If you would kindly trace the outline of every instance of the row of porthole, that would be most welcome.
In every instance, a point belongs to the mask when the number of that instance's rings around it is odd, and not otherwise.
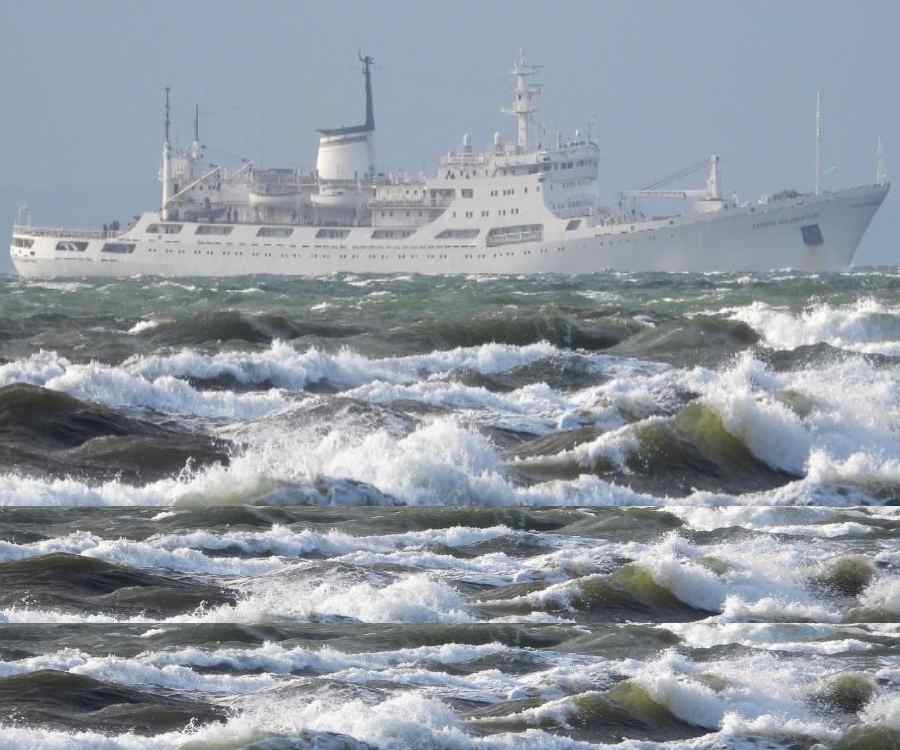
[[[396,260],[419,260],[419,255],[403,255],[393,256]],[[490,257],[514,257],[516,252],[507,252],[505,253],[494,253]],[[302,259],[303,255],[291,254],[293,255],[279,254],[281,259]],[[338,259],[343,260],[347,259],[358,260],[361,256],[341,254]],[[427,255],[426,259],[449,259],[449,255],[442,254],[440,255]],[[215,255],[217,251],[205,251],[195,250],[193,255]],[[274,256],[270,253],[254,253],[249,256],[255,258],[262,257],[270,258]],[[540,248],[539,252],[543,254],[553,251],[549,248]],[[229,257],[233,254],[228,251],[220,251],[223,256]],[[311,254],[310,259],[319,259],[319,254]],[[378,255],[370,254],[368,259],[378,259]],[[332,256],[322,254],[321,259],[330,259]],[[528,256],[533,251],[525,250],[521,253]],[[391,256],[381,254],[381,259],[389,259]],[[556,252],[564,252],[564,247],[556,248]],[[232,253],[237,257],[244,257],[242,253]],[[158,249],[150,248],[148,252],[158,252]],[[471,254],[467,254],[463,257],[470,258],[475,257]],[[185,251],[181,251],[177,254],[185,254]],[[487,257],[485,254],[477,257]],[[599,246],[603,246],[602,240]]]
[[[369,254],[367,260],[421,260],[420,256],[414,255],[397,255],[397,256]],[[450,256],[446,254],[434,255],[429,254],[423,258],[427,260],[449,260]],[[503,253],[494,253],[489,256],[492,258],[515,257],[516,253],[511,251]],[[295,254],[291,255],[280,254],[280,260],[303,260],[303,256]],[[310,254],[309,260],[331,260],[334,256],[326,255]],[[465,254],[464,259],[488,259],[488,254]],[[361,260],[359,255],[338,255],[337,260]],[[538,251],[542,254],[553,252],[553,249],[542,248]],[[270,254],[255,254],[251,257],[274,257]],[[533,251],[525,250],[521,255],[531,255]],[[203,255],[214,255],[214,251],[204,251]],[[557,248],[555,252],[564,252],[564,248]],[[228,252],[223,252],[223,256],[229,256]],[[200,251],[195,251],[195,254],[200,254]]]
[[[508,211],[509,215],[520,215],[520,208],[512,208],[510,209],[501,209],[497,210],[497,216],[506,216]],[[490,217],[490,210],[482,210],[479,215],[483,218]],[[466,211],[464,217],[465,218],[474,218],[474,211]],[[452,218],[457,218],[457,212],[453,211],[451,214]]]

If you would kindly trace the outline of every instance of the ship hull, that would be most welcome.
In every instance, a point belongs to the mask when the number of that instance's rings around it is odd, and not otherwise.
[[[146,227],[159,216],[146,213],[134,228],[115,238],[80,240],[81,249],[75,252],[57,249],[70,238],[64,233],[15,230],[11,255],[17,272],[24,277],[120,276],[149,275],[176,277],[268,274],[283,275],[320,275],[340,272],[363,273],[470,274],[589,273],[607,270],[680,272],[753,271],[787,268],[809,271],[842,270],[850,265],[867,227],[887,194],[888,186],[873,185],[769,204],[724,209],[714,214],[600,225],[584,220],[576,231],[567,231],[565,221],[545,228],[542,240],[489,246],[485,243],[441,242],[435,238],[435,228],[428,225],[402,241],[374,240],[371,227],[353,227],[341,242],[316,239],[317,227],[294,227],[291,239],[259,239],[260,225],[234,225],[228,238],[197,237],[190,225],[177,237],[147,236]],[[107,252],[110,241],[132,245],[129,253]]]

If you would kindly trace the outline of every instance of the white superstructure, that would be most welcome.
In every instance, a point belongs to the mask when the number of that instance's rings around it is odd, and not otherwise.
[[[541,85],[534,80],[540,71],[520,54],[513,65],[513,103],[508,110],[518,122],[515,142],[507,143],[498,132],[487,151],[475,151],[467,134],[459,149],[442,156],[435,176],[418,180],[383,172],[377,160],[370,57],[362,56],[367,111],[363,125],[321,130],[315,171],[305,174],[293,169],[256,169],[249,161],[231,169],[209,163],[200,142],[198,113],[191,147],[180,151],[170,143],[167,88],[159,209],[140,215],[128,229],[79,230],[31,227],[30,217],[14,226],[11,251],[15,268],[24,276],[134,275],[207,276],[255,274],[402,273],[581,273],[612,269],[642,271],[734,271],[791,267],[810,271],[848,267],[867,227],[890,188],[881,151],[875,184],[834,191],[821,190],[821,107],[817,105],[816,190],[809,195],[787,190],[747,204],[722,194],[719,158],[714,155],[697,166],[707,173],[705,189],[670,188],[672,178],[620,194],[617,208],[603,208],[596,198],[600,148],[577,130],[571,138],[545,131],[536,117]],[[687,212],[647,217],[642,209],[648,201],[687,201]],[[683,179],[696,168],[671,176]]]

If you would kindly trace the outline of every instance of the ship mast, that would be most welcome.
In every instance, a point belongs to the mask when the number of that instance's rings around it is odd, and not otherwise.
[[[199,131],[199,104],[195,104],[193,131],[193,141],[191,147],[191,157],[194,162],[199,161],[202,155],[202,146],[200,142]]]
[[[164,126],[164,139],[162,153],[162,169],[161,173],[162,191],[160,217],[163,221],[168,220],[168,205],[171,201],[172,185],[170,173],[170,159],[171,155],[170,140],[170,87],[166,85],[165,89]]]
[[[543,90],[540,83],[529,83],[529,78],[537,74],[543,66],[528,64],[521,49],[518,57],[514,62],[511,73],[515,79],[513,104],[512,108],[502,110],[506,113],[515,115],[517,119],[517,147],[520,152],[527,152],[530,147],[530,125],[534,115],[537,111],[536,100]]]
[[[822,174],[822,153],[823,131],[822,98],[822,90],[817,91],[816,108],[815,163],[815,189],[814,191],[816,196],[820,195]]]
[[[877,140],[876,153],[876,167],[875,184],[881,186],[888,184],[888,175],[887,164],[883,144],[880,135]]]

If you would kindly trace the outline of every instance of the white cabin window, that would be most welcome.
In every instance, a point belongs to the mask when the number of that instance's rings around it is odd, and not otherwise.
[[[478,228],[461,228],[459,229],[446,229],[442,231],[435,236],[436,239],[473,239],[477,237],[480,231]]]
[[[461,197],[466,198],[474,198],[474,190],[469,188],[463,188],[461,191]]]
[[[197,235],[211,235],[228,236],[233,230],[233,226],[211,224],[213,225],[200,225],[196,228],[195,233]]]
[[[415,230],[409,229],[377,229],[372,232],[371,239],[375,240],[380,239],[404,239],[414,234]]]
[[[528,225],[521,225],[498,227],[492,228],[488,233],[486,243],[489,246],[494,246],[514,243],[534,241],[541,241],[543,238],[543,225],[539,224],[532,224]]]
[[[134,252],[135,248],[135,243],[119,243],[113,242],[111,243],[105,243],[101,251],[105,253],[129,254]]]
[[[177,234],[182,230],[183,225],[179,224],[150,224],[145,231],[149,234]]]
[[[322,228],[315,234],[316,238],[341,239],[347,238],[351,230],[347,229],[340,229]]]
[[[293,229],[289,227],[263,227],[258,230],[256,237],[268,237],[287,238],[291,236],[293,232]]]

